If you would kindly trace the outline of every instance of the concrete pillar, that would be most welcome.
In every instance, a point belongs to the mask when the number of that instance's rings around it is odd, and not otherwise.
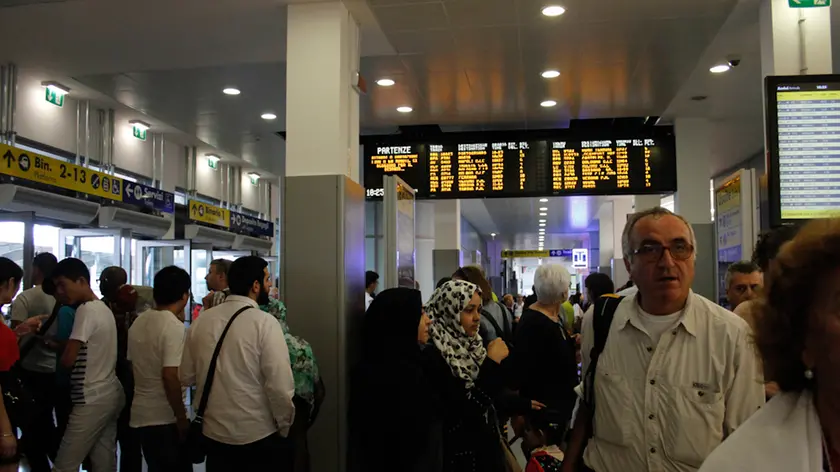
[[[351,368],[358,362],[364,306],[365,236],[364,190],[359,184],[358,95],[351,85],[352,74],[359,68],[359,27],[342,2],[291,4],[288,8],[287,42],[286,139],[286,175],[283,187],[282,261],[285,301],[289,311],[288,321],[293,332],[309,342],[318,358],[320,373],[328,390],[319,418],[309,433],[312,471],[347,471],[349,380]],[[311,309],[315,299],[318,310]]]
[[[460,200],[443,200],[435,202],[435,243],[433,255],[433,271],[435,282],[442,278],[450,276],[463,264],[461,238],[461,219]]]
[[[661,205],[661,195],[638,195],[634,197],[634,212],[638,212],[650,209]]]
[[[831,25],[830,16],[830,8],[790,8],[788,0],[761,0],[759,12],[761,47],[762,76],[775,75],[832,74]]]
[[[710,174],[709,164],[711,157],[712,127],[708,120],[699,118],[678,118],[675,124],[677,163],[677,192],[675,196],[675,212],[685,218],[693,227],[696,238],[696,253],[695,277],[693,288],[695,292],[711,300],[715,300],[716,286],[716,243],[715,230],[711,219]]]

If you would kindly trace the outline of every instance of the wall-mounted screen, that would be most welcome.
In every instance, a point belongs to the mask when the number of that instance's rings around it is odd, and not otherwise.
[[[382,197],[382,176],[388,174],[398,175],[416,190],[417,199],[514,197],[581,195],[661,194],[676,191],[676,161],[675,144],[672,127],[656,127],[646,134],[614,137],[618,132],[605,132],[599,137],[582,136],[570,130],[490,133],[471,133],[447,134],[435,142],[400,142],[398,136],[364,137],[364,182],[368,199],[377,199]]]
[[[792,221],[840,216],[840,75],[767,76],[765,90],[767,105],[765,117],[768,143],[768,178],[771,224],[776,225]]]

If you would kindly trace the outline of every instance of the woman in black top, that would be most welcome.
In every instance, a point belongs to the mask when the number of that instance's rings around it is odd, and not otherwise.
[[[426,310],[433,320],[431,331],[433,347],[424,352],[430,384],[440,401],[439,406],[443,420],[443,446],[444,468],[445,472],[504,472],[506,468],[505,450],[497,421],[494,400],[502,390],[504,382],[500,364],[508,355],[507,345],[500,339],[496,339],[485,348],[478,333],[480,319],[481,293],[476,285],[463,281],[449,281],[437,289],[426,306]]]
[[[363,359],[354,376],[350,413],[352,470],[362,472],[409,471],[440,472],[442,458],[440,438],[442,428],[436,401],[421,363],[421,346],[428,342],[430,319],[424,314],[420,291],[406,288],[384,290],[374,300],[365,314]]]
[[[537,270],[535,276],[535,284],[538,301],[523,311],[515,336],[515,350],[512,356],[515,364],[521,396],[539,401],[549,408],[558,412],[566,422],[570,419],[576,398],[574,388],[579,382],[575,357],[575,342],[563,324],[563,309],[561,305],[568,296],[570,277],[569,272],[561,265],[542,265]]]

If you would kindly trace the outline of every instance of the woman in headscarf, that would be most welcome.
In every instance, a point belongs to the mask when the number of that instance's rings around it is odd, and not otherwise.
[[[485,349],[478,333],[481,315],[482,297],[478,286],[469,282],[453,280],[444,284],[434,292],[426,307],[426,311],[432,319],[431,335],[433,348],[424,353],[431,385],[440,399],[440,407],[444,423],[443,443],[444,471],[449,472],[505,472],[507,463],[506,443],[501,434],[493,401],[502,390],[504,382],[500,364],[508,355],[508,348],[502,339],[493,340]]]
[[[421,347],[428,342],[430,321],[423,311],[420,291],[408,288],[395,288],[380,292],[365,313],[363,358],[354,375],[351,396],[351,441],[356,441],[351,450],[354,455],[351,470],[369,472],[401,470],[406,471],[441,472],[440,438],[441,426],[434,398],[421,364]]]
[[[289,434],[289,439],[293,442],[294,452],[294,472],[307,472],[310,468],[307,435],[309,427],[314,423],[324,398],[325,392],[322,380],[319,373],[318,365],[311,347],[307,341],[290,333],[286,318],[286,307],[282,302],[276,299],[270,299],[269,303],[259,308],[275,317],[281,325],[284,333],[295,383],[295,395],[293,400],[296,408],[294,421]]]

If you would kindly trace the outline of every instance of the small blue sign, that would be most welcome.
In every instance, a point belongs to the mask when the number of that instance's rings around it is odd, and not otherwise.
[[[572,250],[570,249],[555,249],[549,251],[549,256],[552,257],[572,257]]]
[[[123,202],[134,205],[147,207],[155,209],[164,213],[174,213],[174,194],[163,190],[140,184],[126,181],[124,184]]]
[[[236,212],[231,212],[230,220],[230,227],[232,231],[237,233],[255,237],[266,237],[270,238],[274,236],[274,225],[271,221],[264,220]]]

